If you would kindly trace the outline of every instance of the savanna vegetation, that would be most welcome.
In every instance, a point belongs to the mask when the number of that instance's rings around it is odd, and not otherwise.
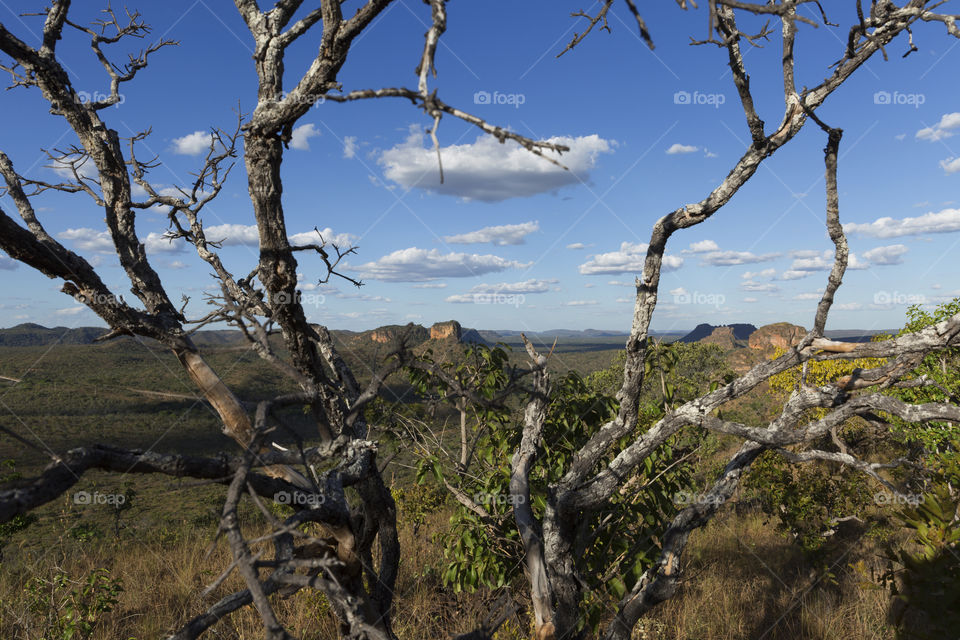
[[[106,11],[106,19],[87,27],[70,20],[71,2],[60,0],[41,11],[42,34],[28,43],[0,23],[0,48],[15,87],[38,93],[77,141],[54,159],[74,177],[54,185],[19,173],[10,157],[0,152],[5,189],[0,219],[0,246],[12,259],[51,278],[110,326],[100,345],[61,347],[22,369],[36,347],[5,348],[2,399],[13,419],[1,424],[5,482],[0,490],[0,629],[10,638],[370,638],[686,638],[827,638],[950,637],[958,626],[958,463],[960,302],[910,310],[902,332],[864,343],[830,340],[824,328],[851,257],[840,218],[838,165],[843,131],[821,119],[820,106],[869,60],[896,45],[915,51],[915,29],[940,27],[957,38],[957,16],[939,13],[943,2],[861,2],[838,42],[837,61],[809,86],[796,85],[794,46],[813,20],[797,13],[804,0],[760,4],[727,0],[706,3],[707,45],[727,59],[750,141],[728,174],[700,200],[669,210],[652,225],[623,353],[580,370],[563,364],[578,356],[521,338],[522,350],[484,344],[442,351],[417,349],[403,330],[371,360],[353,355],[326,327],[309,321],[302,303],[297,258],[309,254],[324,264],[317,279],[353,281],[338,265],[356,249],[325,242],[293,246],[287,236],[281,168],[294,124],[316,103],[401,98],[423,111],[434,136],[442,118],[457,118],[499,139],[560,163],[565,146],[504,130],[439,99],[434,58],[448,19],[445,0],[428,0],[429,24],[416,69],[417,88],[344,89],[341,73],[351,47],[392,2],[368,0],[346,14],[340,0],[280,0],[266,12],[253,0],[234,2],[256,47],[257,107],[229,131],[215,130],[195,181],[171,196],[149,179],[157,163],[140,155],[147,130],[123,140],[109,122],[122,85],[147,72],[148,59],[175,43],[161,39],[120,67],[103,50],[150,32],[139,13]],[[774,355],[735,372],[717,345],[661,343],[650,332],[667,245],[674,236],[717,215],[764,163],[806,128],[824,137],[825,226],[835,250],[832,267],[809,330]],[[111,291],[92,262],[49,235],[33,202],[51,189],[93,200],[133,296],[129,301]],[[192,319],[174,302],[135,229],[139,211],[166,206],[171,240],[185,244],[215,277],[209,315]],[[257,269],[238,277],[205,234],[203,208],[220,193],[234,158],[243,162],[259,239]],[[771,127],[758,114],[742,49],[780,33],[772,59],[783,78],[782,113]],[[86,42],[111,83],[108,95],[81,101],[63,61],[67,33]],[[289,45],[314,37],[318,56],[291,85],[283,64]],[[211,324],[241,332],[246,348],[201,346],[194,331]],[[576,48],[609,13],[612,0],[601,3],[566,49]],[[644,43],[653,37],[635,2],[624,2]],[[760,18],[777,22],[780,29],[744,32]],[[830,8],[815,3],[825,29]]]

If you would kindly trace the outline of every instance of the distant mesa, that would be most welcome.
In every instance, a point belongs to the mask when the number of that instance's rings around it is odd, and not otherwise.
[[[400,337],[405,335],[409,344],[418,344],[428,339],[429,335],[428,330],[419,325],[411,323],[407,325],[387,325],[371,330],[360,333],[354,338],[363,341],[370,341],[382,344],[390,344]]]
[[[708,344],[716,344],[725,350],[733,349],[738,346],[734,328],[730,326],[720,326],[715,328],[708,336],[698,341]]]
[[[706,323],[700,324],[692,331],[678,340],[680,342],[689,342],[708,341],[707,338],[711,338],[710,342],[720,343],[725,342],[729,339],[733,341],[747,341],[752,334],[758,330],[753,324],[735,324],[714,326]],[[718,328],[722,330],[717,332]]]
[[[464,329],[456,320],[434,323],[429,329],[417,324],[399,325],[389,325],[358,334],[355,339],[370,341],[381,344],[392,344],[399,336],[406,335],[408,346],[416,346],[428,341],[439,341],[447,343],[474,343],[487,344],[486,340],[475,329]]]
[[[804,327],[785,322],[781,322],[763,326],[750,335],[748,343],[749,348],[759,350],[765,355],[772,355],[777,349],[786,350],[800,342],[807,331]]]
[[[453,320],[436,323],[430,328],[430,338],[434,340],[448,339],[452,338],[459,342],[462,336],[462,328],[458,321]]]

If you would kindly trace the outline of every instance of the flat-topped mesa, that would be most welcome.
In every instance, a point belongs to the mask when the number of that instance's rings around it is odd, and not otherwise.
[[[392,344],[403,335],[410,345],[419,344],[427,339],[428,333],[426,329],[418,324],[411,324],[405,325],[385,325],[369,331],[363,332],[360,336],[362,340],[368,340],[380,344]]]
[[[453,320],[449,321],[436,323],[431,326],[430,333],[430,338],[436,340],[452,338],[459,342],[461,341],[462,333],[462,328],[458,321]]]
[[[805,328],[785,322],[762,326],[749,336],[749,348],[759,350],[767,355],[771,355],[777,349],[786,350],[798,343],[807,332]]]
[[[725,350],[731,350],[738,346],[736,340],[734,329],[732,326],[719,326],[714,328],[712,332],[706,337],[699,340],[699,342],[707,344],[716,344]]]

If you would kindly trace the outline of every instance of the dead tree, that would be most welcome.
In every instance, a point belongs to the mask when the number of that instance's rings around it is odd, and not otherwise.
[[[743,439],[743,443],[703,499],[681,511],[661,535],[661,552],[657,561],[624,596],[606,630],[608,640],[627,640],[641,617],[676,592],[681,571],[681,556],[691,532],[707,523],[732,496],[746,470],[763,451],[776,449],[793,461],[830,460],[861,471],[896,491],[877,471],[886,466],[838,453],[809,449],[798,455],[785,448],[792,445],[811,444],[851,417],[882,412],[913,422],[960,421],[960,407],[950,404],[909,405],[879,392],[897,385],[931,352],[960,344],[960,316],[892,341],[863,344],[834,343],[823,335],[828,312],[847,265],[848,248],[840,222],[837,183],[837,154],[842,132],[821,122],[814,112],[866,61],[906,32],[911,53],[914,49],[912,27],[919,22],[942,23],[953,37],[960,37],[956,16],[933,12],[940,4],[914,0],[898,5],[889,1],[873,2],[867,18],[857,2],[859,22],[851,26],[832,73],[815,87],[797,88],[794,78],[794,48],[799,23],[816,24],[796,11],[806,0],[759,4],[732,0],[710,0],[708,38],[692,44],[716,46],[725,51],[752,141],[724,180],[703,199],[668,212],[654,224],[641,276],[636,279],[636,298],[616,418],[605,424],[575,455],[561,480],[549,487],[547,509],[538,522],[525,501],[544,426],[544,398],[549,396],[545,358],[528,346],[535,373],[535,391],[525,413],[523,440],[513,459],[511,489],[514,496],[516,522],[524,544],[538,638],[575,638],[584,588],[575,553],[579,523],[602,506],[666,440],[690,424]],[[835,260],[810,333],[796,346],[777,359],[757,365],[733,382],[666,412],[662,419],[622,447],[617,444],[636,431],[650,324],[657,301],[663,255],[672,234],[704,222],[720,210],[755,173],[761,163],[794,138],[812,120],[826,132],[826,227],[835,246]],[[779,416],[763,429],[718,418],[715,411],[777,374],[814,360],[872,357],[886,358],[885,364],[819,388],[800,385],[785,403]],[[736,16],[741,13],[765,16],[780,23],[784,116],[771,132],[756,111],[741,46],[769,37],[774,31],[766,26],[756,35],[739,31]],[[606,0],[596,15],[576,14],[589,20],[589,26],[566,49],[575,47],[596,24],[605,22],[613,0]],[[827,409],[825,417],[810,421],[808,409]],[[625,0],[645,31],[632,0]],[[830,24],[821,9],[822,23]]]
[[[56,185],[18,174],[11,159],[0,153],[0,172],[22,223],[0,211],[0,247],[13,258],[63,283],[62,291],[85,303],[112,328],[108,337],[134,335],[155,339],[174,353],[239,447],[239,455],[208,458],[87,446],[57,456],[44,472],[16,489],[0,492],[0,522],[22,514],[62,495],[87,469],[124,470],[211,479],[229,486],[220,526],[235,558],[212,588],[236,570],[248,587],[222,599],[174,633],[173,639],[195,638],[232,612],[252,604],[261,616],[267,638],[294,637],[278,622],[268,596],[310,587],[326,594],[348,638],[391,638],[392,592],[401,553],[397,540],[395,506],[375,463],[376,443],[369,441],[364,411],[392,370],[415,365],[401,343],[389,365],[363,389],[337,352],[328,329],[308,322],[298,296],[296,250],[314,251],[326,263],[326,277],[338,277],[337,264],[350,250],[319,242],[311,247],[291,247],[285,226],[280,168],[295,123],[321,98],[342,102],[395,96],[409,100],[432,121],[431,135],[438,151],[437,128],[444,115],[462,119],[503,141],[511,139],[537,155],[566,149],[516,135],[441,101],[429,86],[437,44],[447,25],[445,0],[429,0],[431,22],[419,60],[416,88],[361,89],[340,94],[340,73],[353,42],[392,1],[368,0],[346,19],[339,0],[326,0],[294,21],[302,0],[280,0],[267,12],[254,0],[234,0],[255,42],[257,105],[233,132],[215,131],[195,183],[181,186],[180,196],[163,195],[148,180],[155,162],[138,159],[135,148],[146,132],[123,141],[100,114],[120,100],[119,88],[147,67],[148,58],[173,42],[159,41],[121,67],[111,63],[106,46],[150,33],[138,14],[114,15],[88,27],[69,20],[70,0],[59,0],[45,11],[41,42],[29,45],[0,24],[0,50],[14,62],[4,67],[17,87],[35,88],[78,137],[79,145],[53,155],[74,177]],[[956,17],[933,12],[941,3],[910,0],[901,5],[879,0],[851,28],[832,74],[812,89],[795,87],[793,49],[798,23],[812,23],[796,9],[810,0],[757,4],[732,0],[710,0],[708,44],[725,50],[752,140],[728,176],[705,199],[673,210],[655,223],[637,294],[618,413],[575,456],[562,480],[551,488],[546,513],[538,520],[526,500],[516,500],[515,518],[524,544],[538,638],[574,638],[583,593],[574,551],[575,523],[604,503],[665,440],[689,424],[740,437],[745,442],[710,490],[711,499],[682,510],[664,534],[661,558],[623,599],[606,632],[609,639],[626,639],[641,616],[674,593],[680,571],[680,557],[691,531],[707,522],[734,491],[742,474],[762,451],[813,441],[847,418],[879,410],[912,421],[960,421],[960,408],[952,405],[908,405],[878,392],[896,384],[929,352],[960,343],[960,316],[895,340],[867,345],[836,343],[822,337],[827,315],[847,264],[847,247],[840,224],[835,171],[840,132],[818,121],[814,112],[865,62],[906,32],[919,22],[939,22],[957,37]],[[621,448],[616,444],[634,432],[650,321],[656,305],[662,257],[672,234],[705,221],[724,206],[765,161],[812,120],[827,132],[827,227],[836,247],[835,263],[812,330],[797,347],[715,391],[668,411],[662,420]],[[38,218],[30,197],[47,189],[86,194],[103,210],[112,241],[137,302],[131,305],[108,288],[88,261],[50,237]],[[211,314],[191,321],[173,304],[136,233],[136,213],[155,205],[168,206],[172,239],[189,243],[214,272],[220,289]],[[190,329],[221,321],[239,329],[259,355],[297,383],[300,391],[251,406],[236,395],[202,357],[190,337]],[[886,357],[884,365],[822,388],[800,387],[791,395],[779,417],[763,429],[719,419],[714,411],[776,374],[814,359]],[[220,191],[232,165],[240,135],[259,235],[259,264],[253,272],[237,278],[220,259],[216,239],[206,237],[199,213]],[[756,111],[740,46],[773,33],[746,34],[737,29],[737,13],[767,16],[781,23],[784,111],[780,124],[770,132]],[[550,389],[546,358],[529,346],[533,394],[524,412],[522,441],[512,460],[511,493],[526,498],[540,443]],[[56,53],[64,28],[85,33],[110,82],[110,95],[96,102],[81,101]],[[274,557],[266,560],[253,552],[239,525],[237,505],[246,493],[257,506],[281,493],[303,497],[290,503],[305,506],[281,523],[263,508],[273,525]],[[300,451],[276,451],[269,440],[281,420],[276,410],[290,404],[310,407],[320,444]],[[307,34],[317,33],[318,55],[293,87],[283,85],[283,62],[287,47]],[[806,450],[801,459],[832,459],[882,479],[877,464],[825,451]],[[567,49],[577,46],[596,24],[604,25],[613,0],[607,0]],[[650,47],[653,39],[632,0],[624,0]],[[267,338],[276,327],[290,356],[281,359]],[[309,521],[322,524],[330,536],[308,536],[298,528]],[[502,614],[469,637],[489,637]],[[809,408],[828,409],[826,418],[804,421]],[[353,487],[361,500],[351,505],[344,488]],[[313,471],[322,461],[332,466],[322,474]],[[134,200],[134,184],[148,195]],[[96,176],[80,171],[89,162]]]
[[[367,440],[364,407],[376,396],[386,376],[405,360],[402,344],[391,364],[363,389],[337,352],[328,329],[308,323],[298,293],[296,251],[315,251],[327,266],[326,278],[343,275],[335,270],[341,258],[353,250],[323,243],[293,247],[287,236],[279,172],[295,122],[330,91],[340,88],[339,74],[354,40],[392,1],[369,0],[346,19],[339,0],[326,0],[293,22],[303,0],[280,0],[266,12],[253,0],[234,2],[254,41],[258,86],[256,107],[233,132],[213,131],[209,150],[193,184],[181,186],[178,196],[162,195],[147,178],[156,161],[137,158],[136,147],[147,131],[124,141],[103,118],[104,109],[120,101],[120,87],[146,69],[150,56],[174,42],[161,39],[121,66],[108,59],[107,46],[151,32],[138,13],[119,15],[107,8],[104,18],[87,27],[69,19],[70,0],[60,0],[45,11],[41,43],[29,45],[0,24],[0,50],[13,61],[2,68],[12,76],[14,87],[35,88],[76,134],[80,144],[50,157],[73,177],[56,185],[17,174],[12,161],[0,152],[0,171],[23,224],[0,211],[0,247],[11,257],[63,283],[62,291],[87,305],[111,327],[108,337],[133,335],[151,338],[171,349],[223,423],[223,431],[241,445],[242,458],[211,460],[93,447],[77,449],[59,457],[33,482],[0,496],[4,521],[60,496],[86,468],[117,469],[130,463],[134,471],[218,479],[230,485],[221,525],[234,553],[234,568],[245,578],[248,589],[223,599],[172,636],[193,639],[229,613],[252,602],[262,617],[268,638],[290,637],[277,620],[266,596],[282,588],[315,588],[327,595],[348,637],[390,638],[393,589],[400,557],[393,500],[374,461],[375,445]],[[48,189],[87,194],[104,212],[110,237],[139,305],[130,305],[107,287],[89,262],[51,237],[38,218],[30,197]],[[219,288],[214,312],[191,321],[173,304],[136,233],[136,213],[156,205],[169,206],[170,239],[190,243],[215,274]],[[300,392],[255,405],[255,415],[206,362],[190,338],[190,331],[218,320],[240,329],[258,354],[296,382]],[[244,159],[259,235],[259,264],[252,273],[237,278],[220,259],[216,238],[207,238],[199,212],[218,195],[236,157],[236,142],[243,135]],[[428,86],[438,39],[447,22],[443,0],[431,1],[431,22],[419,63],[417,88],[391,90],[422,108],[433,121],[433,135],[444,113],[463,119],[505,140],[510,138],[536,153],[565,148],[524,138],[442,103]],[[236,503],[246,491],[254,498],[301,492],[322,498],[293,503],[325,506],[301,509],[278,527],[275,537],[276,557],[268,562],[252,556],[237,521]],[[65,28],[84,33],[110,81],[110,94],[96,101],[81,100],[56,52]],[[280,419],[274,410],[291,404],[310,407],[321,445],[292,456],[271,450],[269,435]],[[319,53],[294,87],[283,86],[283,66],[286,49],[305,34],[318,32]],[[333,535],[328,539],[297,540],[296,526],[305,522],[321,522]],[[281,360],[267,339],[276,327],[290,357]],[[335,468],[320,475],[312,473],[311,458],[336,460]],[[354,486],[361,503],[350,505],[343,489]],[[134,199],[134,184],[147,192],[145,199]],[[304,567],[312,569],[307,577],[293,572]],[[92,165],[94,177],[82,168]]]

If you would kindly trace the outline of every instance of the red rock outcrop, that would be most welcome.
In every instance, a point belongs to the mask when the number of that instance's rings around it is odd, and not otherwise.
[[[460,324],[454,320],[436,323],[430,328],[430,338],[434,340],[452,338],[459,342],[462,334],[462,329]]]
[[[734,333],[734,328],[731,326],[721,326],[715,328],[710,335],[700,340],[701,343],[716,344],[725,350],[729,350],[738,347]]]
[[[750,335],[748,344],[750,348],[760,351],[766,356],[772,355],[778,348],[784,350],[796,345],[807,332],[805,328],[785,322],[781,322],[760,327],[757,331]]]

